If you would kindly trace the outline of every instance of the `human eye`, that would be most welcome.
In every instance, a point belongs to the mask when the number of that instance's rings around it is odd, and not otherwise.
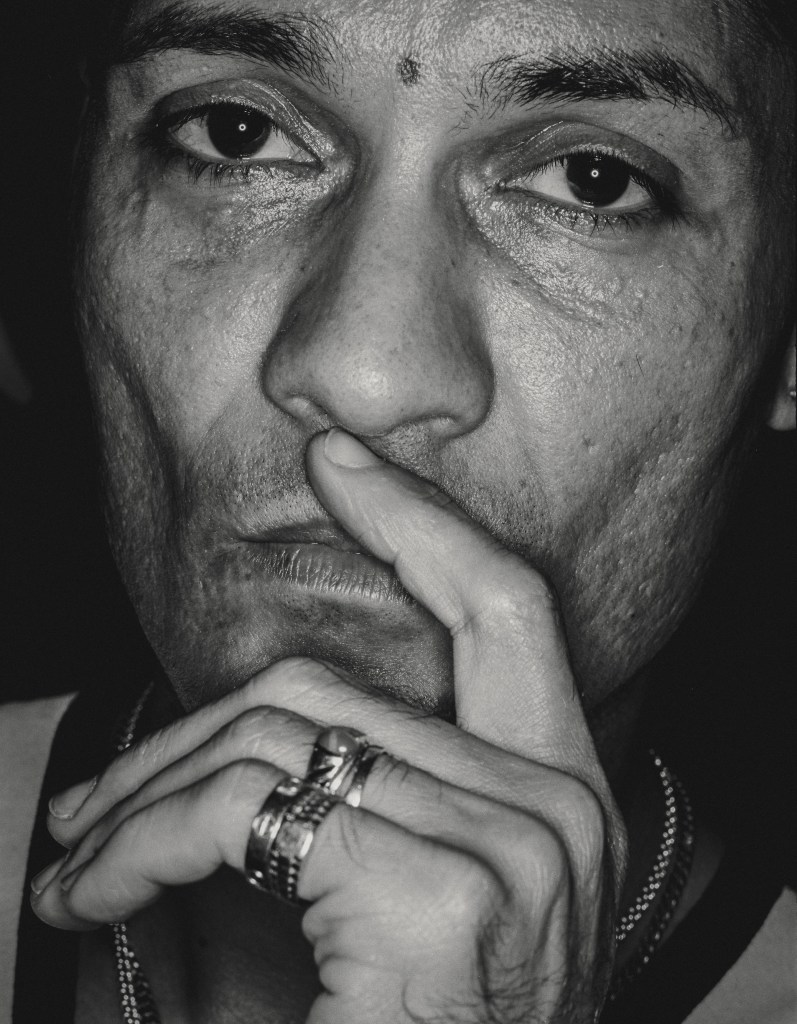
[[[652,176],[619,155],[598,149],[582,149],[556,156],[528,172],[505,179],[502,183],[502,190],[523,195],[542,213],[572,230],[593,233],[609,229],[630,229],[649,223],[675,219],[678,212],[674,196],[670,190]]]
[[[296,174],[319,166],[320,161],[310,148],[299,143],[292,133],[279,125],[271,114],[247,102],[231,100],[218,100],[167,113],[157,119],[148,132],[149,142],[166,164],[183,163],[194,181],[206,175],[212,183],[243,181],[256,171],[267,174],[281,173]]]

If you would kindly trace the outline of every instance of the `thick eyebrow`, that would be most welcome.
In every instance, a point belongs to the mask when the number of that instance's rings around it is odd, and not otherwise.
[[[737,116],[732,106],[685,63],[662,50],[623,50],[603,48],[585,53],[570,49],[540,57],[529,58],[519,55],[506,55],[480,68],[475,81],[475,90],[482,104],[505,106],[512,103],[527,105],[539,99],[568,100],[606,100],[627,99],[641,101],[663,99],[677,106],[687,106],[716,119],[734,133],[737,128]]]
[[[254,9],[232,9],[224,7],[200,7],[176,0],[149,18],[118,29],[118,42],[106,50],[104,61],[106,67],[123,64],[130,64],[172,49],[187,49],[201,54],[242,56],[271,64],[309,79],[326,82],[325,70],[332,61],[333,40],[329,31],[322,23],[299,14],[278,14],[268,17]]]
[[[692,69],[663,50],[624,50],[604,48],[585,53],[570,48],[538,57],[506,54],[477,69],[474,88],[482,105],[528,105],[539,99],[567,100],[658,99],[699,110],[735,133],[739,122],[733,107]],[[182,0],[175,0],[149,18],[114,32],[119,42],[103,48],[103,67],[132,63],[171,49],[188,49],[201,54],[242,56],[268,63],[329,86],[329,72],[337,46],[327,25],[298,13],[265,16],[256,9],[195,6]]]

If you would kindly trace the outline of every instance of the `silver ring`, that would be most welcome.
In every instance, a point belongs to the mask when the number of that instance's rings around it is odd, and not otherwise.
[[[320,787],[332,794],[342,795],[348,787],[356,761],[368,745],[364,735],[360,732],[340,727],[332,727],[323,730],[317,738],[311,754],[305,779],[306,782]]]
[[[323,789],[297,777],[287,776],[279,782],[266,799],[261,809],[252,821],[245,859],[245,877],[253,886],[270,893],[291,904],[298,904],[298,882],[302,863],[311,849],[316,830],[338,800]]]
[[[347,788],[345,794],[341,794],[346,804],[355,808],[360,806],[364,788],[372,768],[378,756],[384,753],[384,749],[376,745],[368,745],[357,758],[352,771],[350,784]]]

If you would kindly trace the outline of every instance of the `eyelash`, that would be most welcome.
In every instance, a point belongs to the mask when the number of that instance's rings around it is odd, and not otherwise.
[[[534,168],[532,173],[540,174],[556,166],[564,167],[568,157],[586,153],[598,153],[619,159],[628,166],[630,179],[646,191],[655,205],[651,207],[633,211],[621,211],[611,212],[565,205],[517,186],[510,186],[508,178],[499,183],[499,191],[520,193],[548,219],[573,231],[588,229],[590,236],[608,230],[632,230],[648,224],[664,223],[672,225],[678,222],[683,215],[672,192],[640,169],[631,164],[618,153],[601,147],[593,149],[578,149],[558,156]]]
[[[187,171],[192,184],[196,184],[204,175],[209,175],[211,185],[246,181],[255,170],[259,176],[274,177],[277,172],[275,167],[250,161],[226,162],[209,161],[187,150],[172,139],[171,133],[192,121],[206,115],[215,104],[208,103],[162,118],[144,128],[143,140],[149,149],[161,162],[163,170],[176,163],[182,164]],[[263,113],[255,108],[246,108],[244,104],[239,105],[256,113]],[[275,126],[279,127],[276,122],[269,118]]]
[[[573,232],[586,233],[592,236],[608,231],[632,231],[648,224],[675,224],[683,215],[672,192],[617,153],[602,148],[593,150],[581,149],[560,155],[534,168],[532,173],[540,174],[556,166],[564,167],[567,158],[578,153],[598,152],[621,159],[628,166],[631,179],[648,193],[654,205],[639,210],[611,212],[565,205],[517,186],[512,187],[507,180],[499,182],[498,191],[520,194],[548,220]],[[150,149],[161,161],[164,169],[176,163],[183,164],[193,185],[208,175],[210,186],[246,182],[255,170],[259,176],[273,177],[278,173],[275,167],[250,161],[230,162],[212,162],[197,156],[173,141],[171,133],[193,120],[207,114],[214,104],[204,104],[158,120],[144,129],[145,140]]]

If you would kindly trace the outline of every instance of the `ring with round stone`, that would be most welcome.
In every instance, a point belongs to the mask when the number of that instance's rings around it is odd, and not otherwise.
[[[343,796],[348,788],[358,758],[369,745],[363,733],[343,727],[331,727],[323,730],[316,739],[310,758],[305,778],[305,782],[321,787],[331,794]]]
[[[291,904],[298,904],[298,881],[302,863],[310,850],[318,827],[339,800],[327,791],[300,778],[287,776],[279,782],[266,799],[260,811],[252,821],[245,859],[245,876],[252,885],[274,895]]]
[[[382,747],[369,743],[362,732],[341,727],[333,727],[323,730],[318,736],[311,755],[305,781],[318,786],[343,800],[350,806],[359,807],[365,783],[376,758],[385,751]]]

